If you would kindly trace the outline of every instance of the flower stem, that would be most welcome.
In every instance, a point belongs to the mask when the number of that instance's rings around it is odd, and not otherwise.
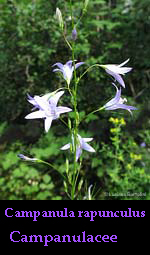
[[[79,124],[84,120],[90,115],[97,112],[104,110],[104,107],[101,107],[91,112],[84,117],[83,117],[79,123]]]
[[[74,87],[72,96],[74,109],[75,115],[74,119],[75,118],[73,130],[74,144],[74,166],[72,180],[72,182],[71,197],[73,201],[75,198],[76,183],[77,181],[76,177],[77,173],[77,165],[78,167],[76,160],[76,154],[77,142],[78,126],[79,124],[77,106],[77,85],[78,85],[76,72],[75,63],[75,42],[73,42],[72,45],[72,58],[74,69],[74,73],[73,71],[74,77]],[[72,1],[70,0],[70,7],[71,17],[72,25],[72,29],[74,29],[74,23],[73,14],[72,5]]]
[[[63,31],[63,36],[66,43],[71,51],[72,51],[72,47],[68,40],[67,39]]]
[[[42,163],[49,166],[59,173],[63,178],[64,179],[66,179],[66,175],[65,177],[62,173],[60,173],[56,167],[50,163],[47,162],[39,159],[38,162],[41,163]]]
[[[101,67],[101,65],[99,64],[95,64],[87,68],[85,72],[83,72],[83,73],[78,79],[77,83],[79,83],[79,82],[81,79],[91,68],[96,67]]]

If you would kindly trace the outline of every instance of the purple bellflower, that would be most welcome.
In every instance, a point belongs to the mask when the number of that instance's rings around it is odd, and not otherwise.
[[[59,106],[57,108],[57,104],[59,99],[64,93],[64,91],[59,91],[61,92],[53,93],[49,93],[41,97],[39,96],[34,96],[33,98],[28,95],[28,101],[32,104],[34,105],[34,109],[37,108],[40,110],[33,112],[29,114],[24,118],[28,119],[44,118],[45,130],[47,133],[49,129],[50,129],[52,121],[59,118],[60,114],[72,111],[73,110],[67,107]]]
[[[125,88],[125,84],[121,76],[122,75],[123,75],[128,72],[132,70],[132,68],[130,67],[121,67],[124,65],[130,60],[128,59],[119,65],[112,64],[100,65],[101,67],[105,69],[107,73],[114,77],[115,81],[116,79],[120,85]]]
[[[62,73],[64,78],[66,81],[69,87],[70,82],[72,78],[74,69],[78,69],[77,68],[83,64],[84,64],[84,62],[80,62],[75,64],[75,68],[74,68],[73,61],[71,60],[67,62],[65,63],[67,64],[62,65],[64,64],[57,62],[59,63],[56,63],[52,66],[56,66],[59,68],[54,69],[53,72],[57,72],[58,71]]]
[[[88,144],[86,143],[91,141],[94,139],[92,138],[82,138],[78,133],[77,137],[77,141],[76,154],[76,160],[77,162],[81,154],[83,149],[90,152],[95,152],[95,150]],[[71,147],[71,143],[69,143],[60,148],[62,150],[66,150],[70,148]],[[74,147],[74,137],[72,137],[72,144]]]
[[[105,104],[102,108],[104,108],[106,110],[112,110],[119,109],[119,108],[127,110],[132,114],[131,110],[137,110],[137,108],[135,107],[124,104],[122,104],[128,100],[124,98],[125,99],[121,98],[121,86],[119,90],[116,85],[113,83],[112,83],[115,87],[117,91],[115,97]]]

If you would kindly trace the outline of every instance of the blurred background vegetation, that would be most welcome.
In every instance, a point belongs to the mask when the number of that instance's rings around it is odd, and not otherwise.
[[[63,186],[63,182],[59,174],[45,165],[22,162],[16,155],[20,153],[45,160],[54,164],[61,173],[65,172],[65,159],[70,153],[60,151],[60,147],[69,142],[69,136],[68,131],[59,120],[54,121],[48,134],[44,134],[43,121],[39,120],[25,120],[24,117],[30,112],[31,106],[27,101],[27,93],[33,96],[47,93],[64,86],[64,81],[57,75],[52,72],[52,65],[57,62],[64,63],[71,59],[71,54],[64,41],[55,18],[56,7],[59,7],[62,12],[65,23],[65,31],[69,41],[71,34],[71,26],[69,1],[59,0],[0,0],[1,7],[0,14],[0,105],[0,199],[34,199],[67,199]],[[85,70],[88,66],[96,63],[105,64],[112,63],[117,65],[130,58],[129,66],[134,67],[133,71],[125,76],[126,88],[121,91],[128,100],[128,104],[138,107],[138,111],[133,111],[133,117],[126,111],[119,110],[100,113],[93,115],[80,125],[80,135],[84,137],[94,137],[94,141],[90,144],[97,150],[95,154],[83,152],[83,165],[81,171],[80,178],[86,178],[86,189],[81,190],[81,199],[86,199],[86,194],[88,187],[93,184],[94,199],[150,199],[150,163],[149,159],[150,145],[150,114],[149,88],[150,80],[150,49],[149,45],[150,39],[150,7],[149,0],[90,0],[87,11],[77,28],[78,36],[76,43],[76,59],[87,63],[78,69],[78,74]],[[78,93],[78,104],[81,117],[103,105],[115,95],[115,91],[111,83],[110,77],[102,70],[96,68],[88,72],[81,81]],[[80,16],[84,1],[75,0],[73,4],[73,13],[76,23]],[[127,196],[106,196],[105,192],[116,193],[131,193]],[[66,93],[62,100],[64,105],[71,106],[70,99]],[[142,196],[134,193],[141,193]]]

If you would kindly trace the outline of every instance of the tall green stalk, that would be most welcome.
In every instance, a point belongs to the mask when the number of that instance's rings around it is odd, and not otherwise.
[[[74,69],[73,76],[74,74],[74,85],[72,97],[73,97],[73,103],[75,115],[74,115],[75,117],[73,130],[74,144],[74,164],[73,175],[72,182],[71,197],[73,201],[75,198],[75,194],[77,178],[76,179],[77,171],[76,153],[77,144],[77,140],[78,128],[79,122],[78,117],[79,119],[77,108],[77,78],[75,64],[75,44],[73,40],[72,47],[72,58]],[[74,28],[74,23],[73,14],[72,5],[72,1],[70,0],[70,7],[71,15],[72,27],[72,31]]]

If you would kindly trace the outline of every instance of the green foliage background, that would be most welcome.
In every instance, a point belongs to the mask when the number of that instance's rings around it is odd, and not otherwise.
[[[66,34],[69,40],[71,33],[71,27],[69,1],[60,0],[56,1],[39,0],[35,1],[24,0],[20,1],[15,0],[1,1],[0,30],[1,34],[0,41],[0,106],[0,176],[0,199],[67,199],[63,186],[62,178],[59,174],[46,166],[21,162],[17,157],[18,152],[29,156],[38,157],[54,164],[60,172],[65,173],[65,154],[58,149],[69,141],[68,133],[63,125],[58,121],[54,122],[49,133],[45,136],[42,121],[26,121],[23,117],[30,112],[30,106],[26,99],[26,94],[37,95],[44,94],[63,86],[65,82],[52,72],[52,65],[57,62],[64,63],[71,59],[71,54],[64,41],[55,18],[56,6],[61,9],[65,23]],[[83,189],[81,193],[81,199],[86,199],[86,192],[91,183],[95,192],[95,199],[150,199],[149,178],[150,174],[149,153],[150,135],[149,126],[150,122],[149,117],[150,110],[149,95],[150,70],[149,63],[150,49],[149,45],[150,37],[149,31],[150,25],[150,9],[149,0],[128,0],[90,0],[87,11],[77,28],[78,36],[76,46],[76,59],[87,63],[78,70],[79,74],[88,66],[97,63],[105,64],[110,63],[120,63],[129,58],[133,71],[125,76],[126,88],[122,93],[128,98],[128,104],[137,106],[138,111],[134,112],[133,117],[124,111],[118,111],[94,114],[81,125],[81,135],[95,137],[92,146],[97,150],[96,154],[83,153],[83,165],[80,178],[87,178],[87,189]],[[93,69],[81,80],[78,97],[79,111],[82,116],[101,106],[109,100],[115,92],[111,85],[111,80],[102,70]],[[114,136],[120,147],[120,155],[117,154],[118,164],[116,168],[115,152],[116,148],[112,136],[111,130],[113,123],[108,122],[111,116],[118,118],[125,117],[126,123]],[[84,1],[73,1],[73,13],[76,23],[80,15]],[[141,192],[147,195],[140,197],[136,195],[130,196],[106,196],[106,192],[114,193],[129,192],[133,194]],[[68,106],[68,95],[63,96],[63,104]],[[141,159],[136,160],[131,154],[141,155]],[[141,142],[146,142],[146,147],[140,147]]]

